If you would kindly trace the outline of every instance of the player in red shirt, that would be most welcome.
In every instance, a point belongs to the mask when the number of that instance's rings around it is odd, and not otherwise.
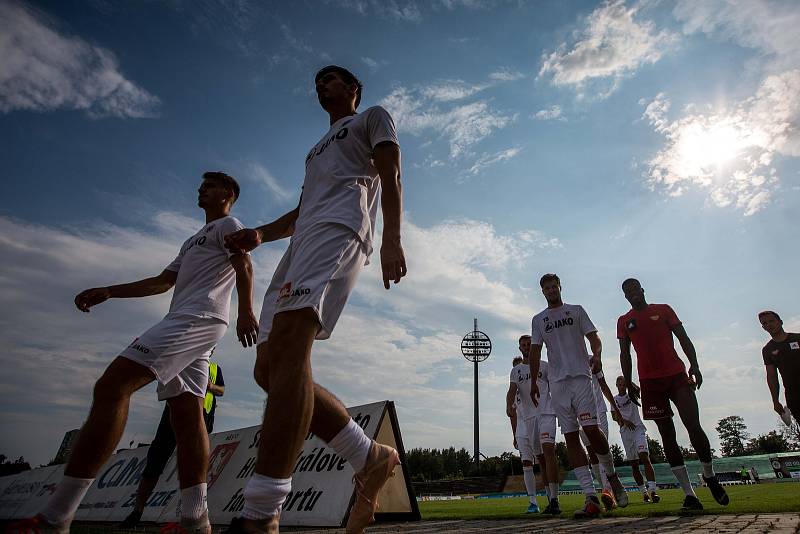
[[[702,510],[702,505],[694,493],[677,441],[670,401],[675,405],[681,420],[687,430],[692,445],[697,453],[703,467],[703,479],[719,504],[725,505],[729,503],[728,495],[718,481],[713,469],[711,447],[706,434],[700,424],[698,404],[694,391],[701,386],[702,380],[695,349],[681,322],[670,306],[665,304],[647,304],[642,286],[638,280],[631,278],[623,281],[622,290],[632,309],[618,319],[617,334],[620,344],[620,361],[626,385],[631,399],[635,401],[641,391],[643,418],[655,421],[662,438],[665,455],[686,496],[682,510]],[[631,343],[637,353],[637,367],[641,388],[632,382]],[[677,337],[682,349],[690,363],[688,374],[674,347],[673,334]]]

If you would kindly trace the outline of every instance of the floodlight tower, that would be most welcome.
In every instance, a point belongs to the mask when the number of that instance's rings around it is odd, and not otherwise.
[[[490,338],[484,333],[478,330],[478,321],[475,317],[473,331],[466,334],[462,340],[461,345],[461,349],[463,356],[474,364],[474,455],[476,468],[478,468],[480,460],[479,437],[479,402],[478,387],[479,383],[478,374],[478,364],[484,361],[489,357],[492,347]]]

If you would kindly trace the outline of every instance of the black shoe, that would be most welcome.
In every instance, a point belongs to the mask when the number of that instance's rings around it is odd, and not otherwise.
[[[130,512],[130,513],[122,522],[117,525],[117,529],[131,529],[137,527],[140,523],[143,512],[135,509]]]
[[[223,530],[221,534],[240,534],[245,532],[242,526],[243,522],[243,518],[239,517],[234,517],[231,521],[228,527],[224,530]]]
[[[603,506],[596,495],[586,497],[585,505],[582,509],[575,511],[573,515],[575,519],[591,519],[599,517],[603,510]]]
[[[703,505],[696,496],[691,495],[687,495],[684,500],[683,504],[681,508],[681,512],[702,511],[703,509]]]
[[[543,514],[547,514],[556,516],[562,513],[559,502],[558,498],[552,498],[547,506],[543,512]]]
[[[729,504],[729,498],[725,490],[719,482],[716,476],[708,477],[703,476],[702,478],[707,485],[711,492],[716,502],[721,505],[726,506]]]

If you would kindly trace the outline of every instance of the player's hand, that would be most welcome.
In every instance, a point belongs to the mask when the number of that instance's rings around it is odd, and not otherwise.
[[[79,310],[89,314],[90,308],[107,300],[111,296],[109,288],[105,287],[101,287],[99,288],[92,288],[83,291],[76,296],[74,300],[75,304]]]
[[[633,431],[636,427],[636,425],[632,422],[621,417],[622,424],[620,426],[625,427]]]
[[[590,367],[593,374],[597,374],[598,372],[602,371],[602,364],[601,359],[599,355],[592,355],[589,360]]]
[[[694,366],[690,366],[688,371],[688,375],[692,378],[696,385],[696,389],[700,388],[703,381],[702,375],[698,367]]]
[[[242,229],[236,232],[224,236],[224,246],[233,253],[242,254],[251,251],[260,245],[262,242],[261,234],[257,229]]]
[[[775,401],[773,405],[773,409],[777,414],[782,416],[785,410],[784,406],[778,401]]]
[[[531,388],[531,398],[534,405],[538,407],[539,403],[539,398],[540,394],[539,390],[538,385],[535,381],[532,381]]]
[[[384,237],[380,251],[380,259],[384,286],[387,291],[390,287],[390,282],[394,281],[395,285],[399,283],[401,278],[407,275],[407,268],[403,249],[401,245],[399,236],[391,239]]]
[[[628,382],[626,385],[628,391],[629,397],[633,403],[638,406],[642,406],[639,401],[641,391],[639,386],[632,382]]]
[[[240,311],[238,317],[236,326],[237,336],[243,347],[249,347],[256,344],[258,336],[258,322],[252,310]]]

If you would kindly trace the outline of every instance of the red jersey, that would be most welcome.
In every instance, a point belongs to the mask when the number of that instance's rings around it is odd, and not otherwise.
[[[617,339],[630,340],[636,352],[638,373],[640,379],[660,378],[674,375],[685,372],[685,367],[674,347],[672,328],[682,323],[671,307],[665,304],[649,304],[645,309],[640,311],[632,309],[618,319],[617,328]]]

